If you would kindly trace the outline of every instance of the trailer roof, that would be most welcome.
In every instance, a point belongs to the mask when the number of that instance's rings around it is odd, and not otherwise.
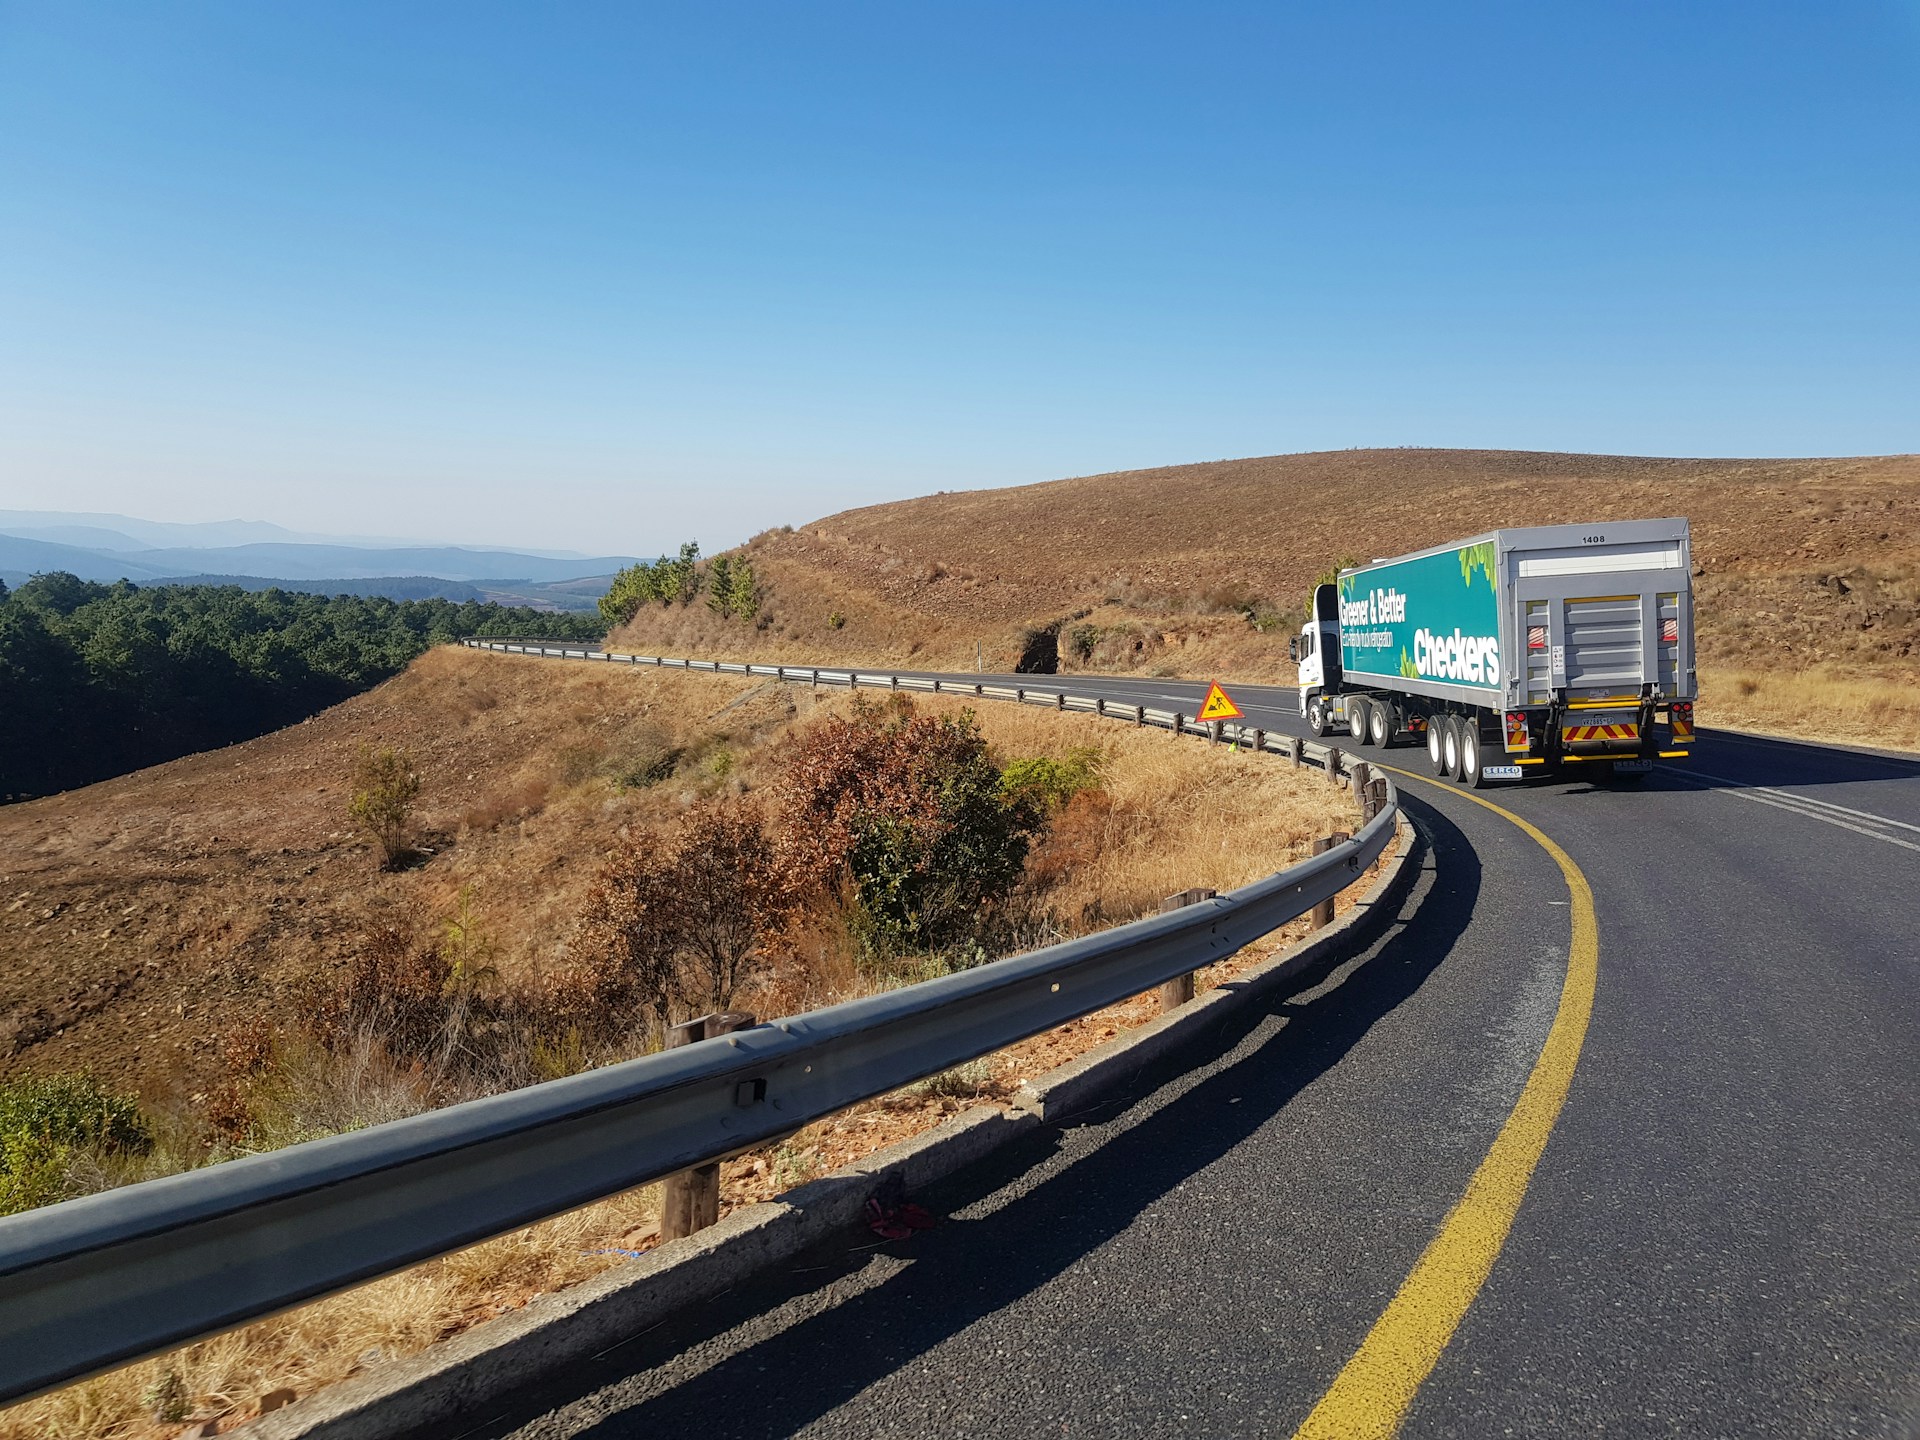
[[[1360,565],[1340,569],[1339,575],[1353,574],[1381,565],[1421,558],[1491,541],[1502,551],[1554,548],[1583,544],[1593,535],[1604,535],[1609,542],[1636,543],[1667,539],[1688,539],[1690,522],[1684,516],[1659,519],[1585,522],[1533,527],[1507,527],[1394,556],[1380,557]]]

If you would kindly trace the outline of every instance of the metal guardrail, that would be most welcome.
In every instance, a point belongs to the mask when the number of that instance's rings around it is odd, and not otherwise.
[[[1228,955],[1342,890],[1382,854],[1396,825],[1398,804],[1389,779],[1388,804],[1348,842],[1226,896],[913,986],[828,1007],[670,1051],[358,1131],[0,1218],[0,1402],[10,1401],[220,1331],[683,1170],[767,1143],[820,1118],[1128,998]],[[853,684],[852,672],[612,656],[578,647],[486,641],[485,648]],[[1047,690],[1026,695],[1029,702],[1139,719],[1134,710]],[[932,682],[861,672],[856,682],[932,689]],[[965,687],[962,692],[1018,698],[1013,687]],[[1180,725],[1168,712],[1150,712],[1142,723]],[[1306,758],[1324,764],[1328,752],[1312,745]]]

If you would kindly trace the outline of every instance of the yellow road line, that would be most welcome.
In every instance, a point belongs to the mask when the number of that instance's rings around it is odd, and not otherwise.
[[[1591,890],[1582,872],[1560,846],[1528,821],[1466,790],[1448,791],[1493,811],[1520,828],[1550,855],[1563,873],[1571,896],[1572,931],[1567,972],[1557,1012],[1535,1064],[1505,1124],[1457,1202],[1399,1290],[1352,1357],[1295,1434],[1295,1440],[1356,1440],[1360,1437],[1390,1437],[1398,1431],[1416,1395],[1470,1307],[1499,1254],[1561,1108],[1575,1069],[1591,1014],[1597,974],[1598,932]],[[1378,766],[1411,779],[1425,779],[1394,767]]]

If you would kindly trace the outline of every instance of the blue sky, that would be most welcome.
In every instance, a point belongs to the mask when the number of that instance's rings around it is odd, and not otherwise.
[[[110,4],[0,0],[0,508],[113,509],[160,519],[265,518],[298,528],[651,553],[694,535],[712,550],[766,526],[905,495],[1238,455],[1397,444],[1727,455],[1854,454],[1920,450],[1920,3],[1164,5]]]

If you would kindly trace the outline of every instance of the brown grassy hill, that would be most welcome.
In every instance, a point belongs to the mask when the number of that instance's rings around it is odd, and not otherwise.
[[[1517,452],[1398,449],[1274,456],[1084,477],[1008,489],[940,494],[841,513],[795,531],[763,534],[748,547],[767,594],[760,630],[725,624],[702,609],[644,611],[618,639],[645,645],[971,666],[978,645],[990,669],[1016,661],[1024,630],[1060,624],[1082,636],[1082,655],[1063,645],[1063,664],[1284,679],[1286,635],[1313,578],[1339,558],[1399,553],[1499,526],[1683,515],[1693,522],[1699,642],[1709,710],[1725,722],[1867,729],[1892,743],[1920,744],[1920,710],[1902,714],[1900,693],[1920,672],[1920,456],[1784,460],[1668,459]],[[1816,716],[1782,678],[1815,672],[1865,686],[1851,718],[1830,686]]]
[[[753,681],[674,675],[636,686],[632,675],[447,649],[431,652],[390,683],[283,731],[0,812],[0,1075],[85,1068],[115,1082],[204,1084],[208,1054],[238,1014],[291,1005],[304,977],[332,969],[379,926],[431,924],[456,910],[462,889],[508,958],[533,960],[565,935],[593,867],[618,828],[702,780],[622,794],[604,781],[606,768],[665,746],[715,744],[711,731],[724,727],[740,745],[793,713],[783,696],[763,694],[712,724],[711,715],[753,689]],[[361,744],[405,746],[422,776],[419,819],[430,858],[409,872],[382,874],[345,814],[349,779]]]

